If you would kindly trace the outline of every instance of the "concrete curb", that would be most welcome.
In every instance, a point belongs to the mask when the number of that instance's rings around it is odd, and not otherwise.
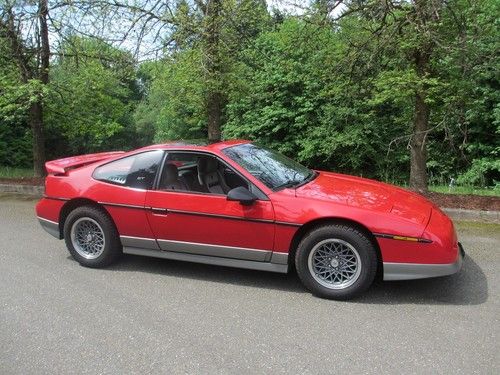
[[[470,210],[464,209],[442,208],[442,209],[451,219],[459,221],[476,221],[500,224],[500,211],[492,211]],[[0,193],[11,193],[31,196],[35,198],[42,197],[44,192],[44,186],[40,186],[15,184],[0,184]]]
[[[44,186],[38,185],[33,185],[11,184],[0,184],[0,192],[5,193],[12,193],[32,196],[35,197],[42,197],[44,192]]]
[[[489,211],[473,210],[461,209],[445,208],[441,209],[452,219],[458,221],[475,221],[500,224],[500,211]]]

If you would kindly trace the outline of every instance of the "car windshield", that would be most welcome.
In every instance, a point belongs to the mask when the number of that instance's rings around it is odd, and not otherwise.
[[[252,143],[248,143],[230,147],[223,150],[226,155],[244,168],[268,187],[274,191],[289,187],[297,187],[311,180],[316,176],[316,172],[285,156],[273,150]]]

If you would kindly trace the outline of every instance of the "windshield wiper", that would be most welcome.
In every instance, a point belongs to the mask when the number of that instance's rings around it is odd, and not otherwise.
[[[285,188],[292,188],[292,187],[296,188],[301,186],[307,183],[312,180],[317,176],[317,172],[313,171],[312,171],[302,180],[290,180],[273,188],[274,191]]]
[[[274,191],[285,188],[290,188],[296,186],[301,181],[291,180],[290,180],[273,188]]]

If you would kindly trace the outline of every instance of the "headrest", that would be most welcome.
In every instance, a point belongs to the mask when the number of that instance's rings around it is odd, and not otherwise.
[[[168,184],[174,182],[178,180],[178,168],[174,164],[166,163],[164,169],[165,167],[164,174],[164,183]]]
[[[216,172],[218,167],[218,163],[216,159],[211,157],[204,157],[198,159],[198,173],[200,174],[204,174]]]

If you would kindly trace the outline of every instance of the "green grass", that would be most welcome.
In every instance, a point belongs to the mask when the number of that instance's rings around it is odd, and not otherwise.
[[[4,166],[0,166],[0,178],[16,178],[29,177],[33,177],[33,169],[19,168],[8,167]]]
[[[442,186],[436,185],[438,186],[429,186],[429,190],[434,192],[450,194],[466,194],[486,196],[500,196],[500,188],[493,189],[495,188],[478,188],[467,186],[455,186],[451,188],[447,186]]]

